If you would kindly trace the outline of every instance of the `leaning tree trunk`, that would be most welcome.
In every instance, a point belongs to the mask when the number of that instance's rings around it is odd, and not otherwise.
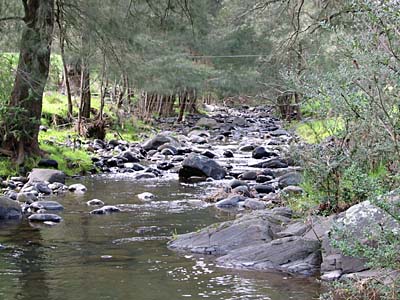
[[[38,136],[42,110],[43,93],[47,80],[49,72],[52,37],[54,24],[54,0],[22,0],[25,11],[25,15],[24,19],[25,27],[23,31],[21,40],[19,62],[10,102],[10,109],[13,116],[14,128],[19,134],[10,134],[5,140],[3,144],[5,148],[13,152],[15,156],[17,164],[22,164],[26,155],[35,155],[40,154]]]

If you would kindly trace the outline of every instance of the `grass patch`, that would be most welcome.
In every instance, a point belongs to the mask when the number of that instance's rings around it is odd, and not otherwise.
[[[291,123],[290,129],[294,129],[299,136],[307,142],[311,144],[319,143],[328,137],[333,136],[339,134],[343,130],[344,126],[342,120],[338,119],[329,119],[325,120],[311,120],[307,121],[295,122]]]

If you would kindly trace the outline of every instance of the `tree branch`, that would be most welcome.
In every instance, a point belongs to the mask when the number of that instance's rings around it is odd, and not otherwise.
[[[23,21],[24,18],[19,16],[10,16],[12,17],[8,17],[0,18],[0,22],[15,20],[19,21]]]

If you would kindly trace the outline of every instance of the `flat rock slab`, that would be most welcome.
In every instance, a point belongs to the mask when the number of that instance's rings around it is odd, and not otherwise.
[[[224,255],[231,251],[251,245],[262,244],[272,240],[274,233],[282,230],[282,225],[289,222],[291,220],[281,215],[268,211],[258,211],[254,213],[246,215],[233,221],[229,221],[209,226],[197,232],[190,233],[181,235],[169,244],[170,248],[183,251],[188,251],[193,253],[217,255]]]
[[[64,209],[64,207],[59,203],[55,201],[38,201],[31,204],[30,207],[36,210],[42,209],[55,211],[59,211]]]
[[[314,273],[318,270],[321,263],[320,243],[317,241],[307,240],[300,237],[288,237],[279,239],[272,241],[249,246],[229,252],[228,254],[217,259],[218,265],[230,268],[264,270],[276,270],[294,273],[299,273],[309,275]]]
[[[62,221],[63,219],[59,216],[55,214],[34,214],[29,217],[28,216],[29,221],[34,222],[53,222],[58,223]]]

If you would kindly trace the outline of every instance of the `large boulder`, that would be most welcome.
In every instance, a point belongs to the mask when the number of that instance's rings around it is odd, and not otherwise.
[[[34,168],[28,177],[29,181],[29,183],[46,182],[52,183],[57,182],[65,184],[65,182],[66,176],[64,172],[56,170],[50,169],[44,169]]]
[[[196,127],[202,127],[212,129],[217,128],[219,127],[219,123],[214,119],[208,118],[202,118],[196,123]]]
[[[0,220],[5,220],[20,219],[22,216],[22,211],[20,206],[19,203],[6,197],[0,197]]]
[[[246,215],[233,221],[229,221],[207,227],[199,231],[181,235],[175,240],[170,243],[169,247],[176,250],[187,251],[194,253],[218,255],[224,255],[241,248],[251,245],[261,245],[272,240],[275,232],[281,231],[283,224],[287,223],[291,220],[280,214],[269,211],[258,211],[252,214]]]
[[[296,186],[302,183],[302,175],[298,172],[290,172],[278,178],[279,187],[283,189],[284,188],[290,186]]]
[[[394,217],[384,210],[371,203],[370,201],[366,201],[353,206],[343,213],[338,216],[333,225],[329,235],[325,235],[322,241],[323,258],[323,262],[321,266],[321,270],[322,274],[327,274],[336,271],[340,271],[341,275],[363,271],[368,269],[364,260],[356,257],[345,256],[340,250],[333,247],[331,241],[333,239],[344,241],[350,246],[355,245],[358,243],[372,245],[377,241],[382,234],[382,230],[398,233],[400,229],[400,224]]]
[[[159,134],[154,137],[146,141],[143,145],[143,149],[147,151],[154,150],[156,150],[161,146],[167,143],[177,148],[181,147],[180,146],[180,143],[175,138],[165,134]]]
[[[215,161],[205,156],[194,153],[191,153],[182,163],[182,167],[179,171],[179,175],[180,179],[185,180],[191,177],[210,177],[217,180],[223,179],[227,175],[226,170]]]
[[[217,259],[217,263],[221,266],[240,269],[274,270],[311,275],[318,271],[321,261],[320,243],[317,241],[307,240],[301,237],[295,236],[277,239],[266,243],[255,244],[249,244],[249,246],[233,251]]]

